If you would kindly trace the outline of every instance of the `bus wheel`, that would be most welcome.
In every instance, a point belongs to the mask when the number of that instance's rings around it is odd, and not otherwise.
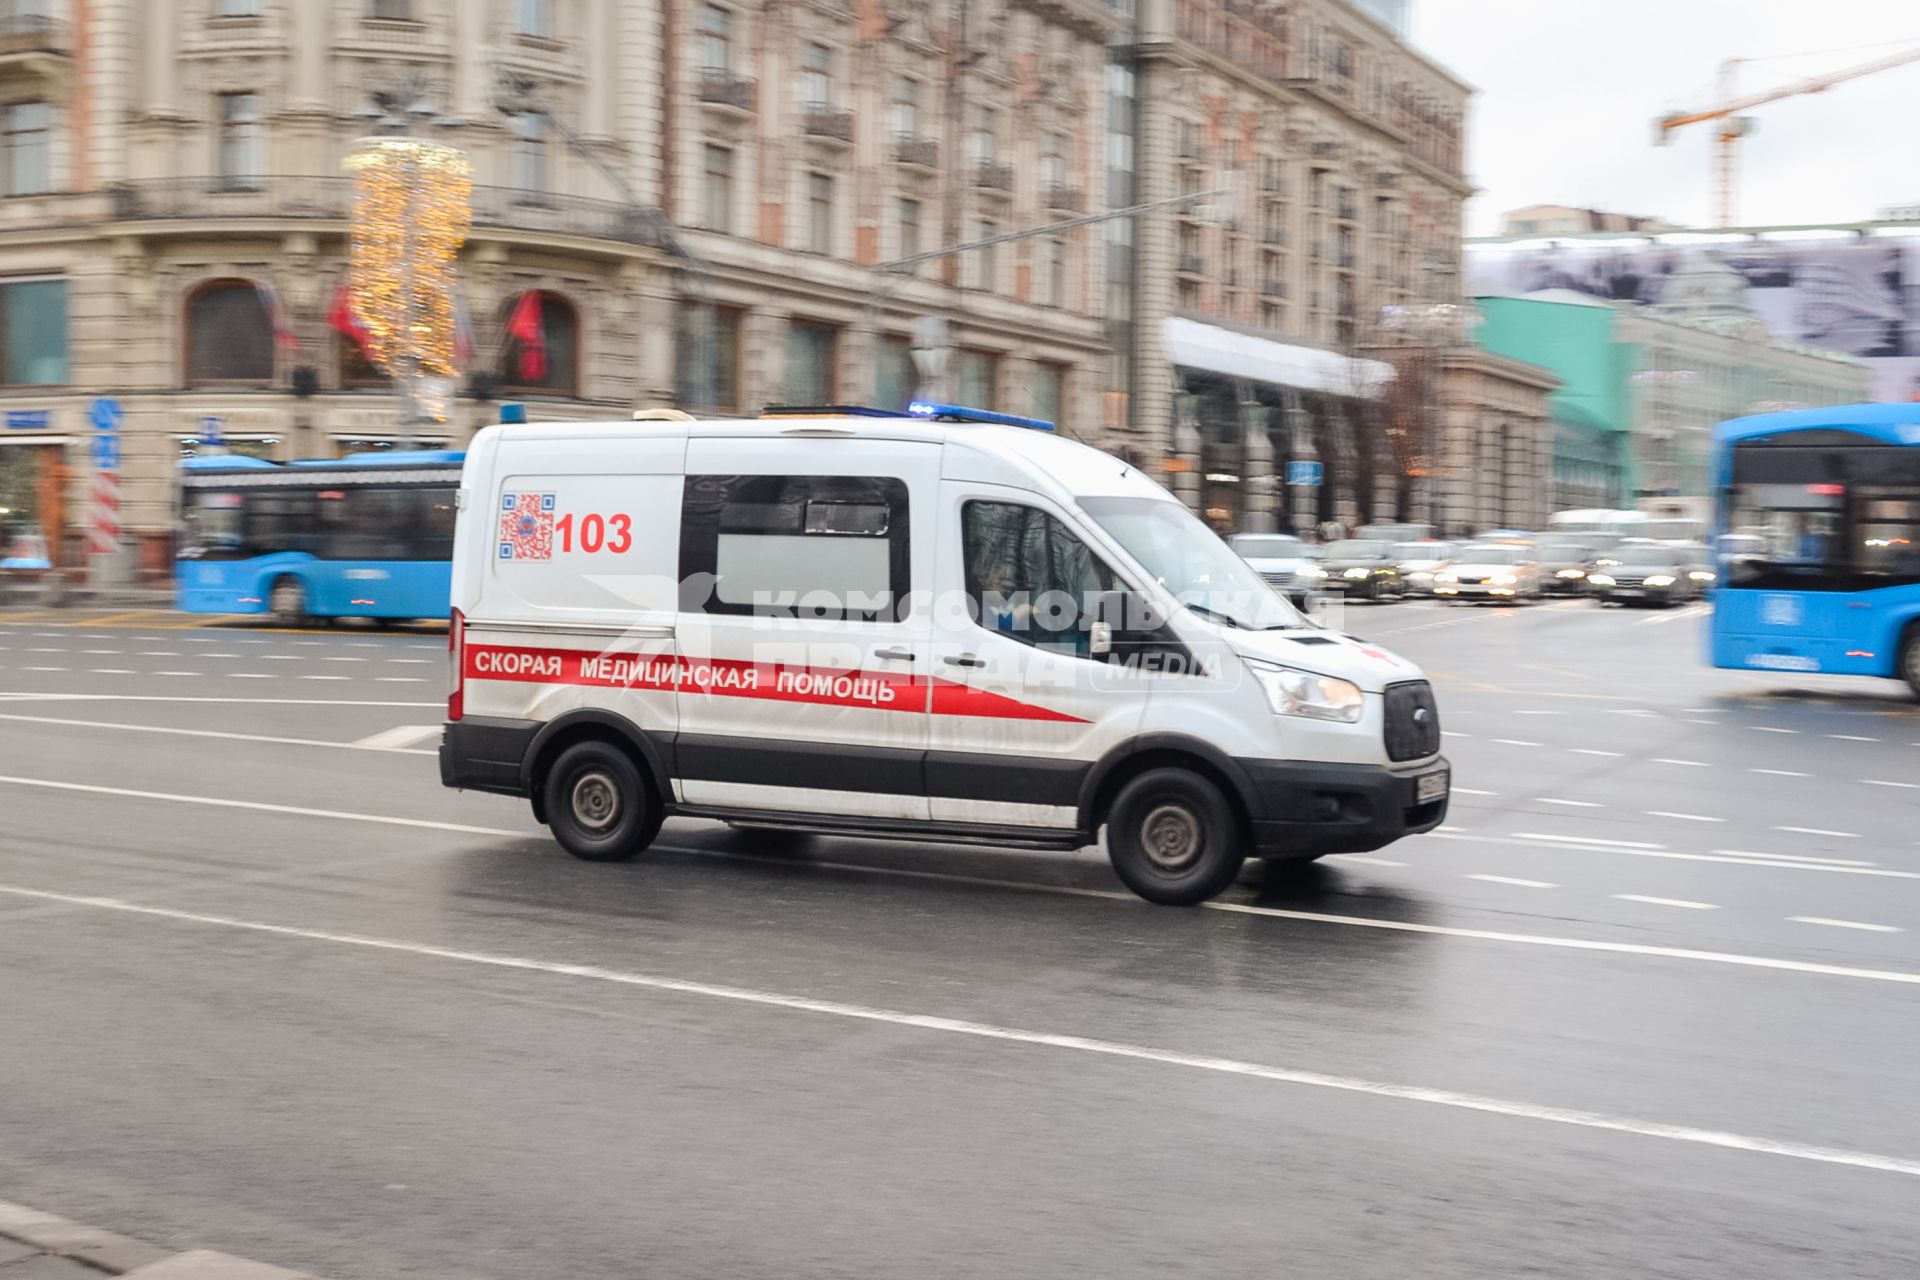
[[[269,610],[275,620],[284,626],[301,626],[309,620],[305,590],[299,580],[291,577],[281,577],[274,582],[269,594]]]
[[[561,753],[548,771],[545,782],[545,812],[554,837],[572,856],[591,861],[616,861],[631,858],[650,844],[659,830],[664,814],[628,752],[602,740],[576,742]]]
[[[1900,652],[1899,669],[1916,696],[1920,698],[1920,626],[1910,627]]]
[[[1187,768],[1153,768],[1124,784],[1108,813],[1107,841],[1110,860],[1118,877],[1140,897],[1164,905],[1193,905],[1216,896],[1233,882],[1245,860],[1233,810],[1215,784]]]

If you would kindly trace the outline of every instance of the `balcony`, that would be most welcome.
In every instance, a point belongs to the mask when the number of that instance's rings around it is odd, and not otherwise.
[[[108,189],[110,217],[123,222],[195,222],[225,220],[347,222],[354,190],[350,177],[330,176],[208,177],[149,180],[125,183]],[[475,186],[472,198],[474,227],[573,237],[652,247],[664,247],[663,221],[656,211],[621,202],[511,188]]]
[[[696,97],[702,104],[743,115],[753,113],[756,103],[756,83],[752,78],[740,76],[721,68],[706,68],[701,70],[696,88]]]
[[[846,145],[852,143],[854,128],[853,115],[851,111],[820,104],[811,104],[805,108],[802,120],[802,131],[809,138]]]
[[[1085,210],[1085,196],[1082,188],[1055,184],[1050,184],[1045,189],[1046,207],[1051,210],[1078,214]]]
[[[972,176],[972,184],[981,190],[1006,195],[1011,195],[1014,179],[1014,170],[1012,164],[982,159],[976,163]]]
[[[1267,279],[1262,282],[1260,290],[1263,297],[1283,299],[1289,297],[1289,289],[1286,281],[1282,279]]]
[[[72,45],[67,26],[58,20],[41,15],[15,14],[0,19],[0,83],[26,81],[52,81],[64,74],[71,61]]]
[[[1176,261],[1176,270],[1178,274],[1189,276],[1204,276],[1206,272],[1204,259],[1200,255],[1191,253],[1184,253],[1179,255]]]
[[[938,168],[939,159],[939,147],[937,139],[909,134],[896,135],[893,148],[893,157],[897,163],[930,170]]]

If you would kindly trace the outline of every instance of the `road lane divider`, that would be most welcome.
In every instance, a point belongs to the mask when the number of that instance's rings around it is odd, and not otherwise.
[[[625,970],[463,949],[370,935],[353,934],[146,905],[125,900],[0,885],[0,894],[192,925],[251,932],[291,939],[416,956],[425,959],[577,979],[739,1004],[1145,1063],[1592,1130],[1920,1178],[1920,1160],[1840,1148],[1835,1148],[1413,1085],[1344,1076],[1100,1038],[1032,1029]]]
[[[385,815],[380,815],[270,803],[162,792],[5,775],[0,775],[0,785],[5,785],[187,804],[335,820],[387,825],[498,837],[530,838],[531,832]]]
[[[1870,862],[1854,863],[1850,860],[1812,860],[1794,855],[1759,854],[1720,850],[1709,853],[1677,851],[1659,845],[1527,832],[1507,836],[1453,834],[1444,829],[1409,838],[1419,840],[1457,840],[1524,848],[1593,853],[1611,853],[1626,856],[1739,865],[1764,868],[1809,871],[1920,881],[1920,873],[1887,869]]]
[[[414,745],[440,734],[442,726],[405,726],[376,733],[355,741],[347,742],[165,726],[158,726],[0,713],[0,721],[33,723],[57,726],[99,729],[120,732],[145,733],[282,745],[378,751],[429,756],[437,756],[437,750],[418,748]]]

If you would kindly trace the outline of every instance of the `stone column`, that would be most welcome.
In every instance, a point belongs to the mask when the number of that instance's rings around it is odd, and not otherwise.
[[[291,41],[294,54],[293,82],[289,105],[294,112],[321,113],[329,109],[331,96],[327,73],[332,37],[329,21],[328,5],[310,1],[290,6],[292,17]]]
[[[178,0],[146,0],[147,20],[144,33],[147,53],[146,68],[145,107],[148,114],[160,116],[176,115],[180,112],[179,89],[177,77],[179,22]]]
[[[1254,532],[1275,532],[1278,527],[1279,499],[1279,482],[1274,469],[1275,458],[1268,426],[1274,414],[1249,396],[1240,405],[1244,433],[1242,483],[1244,495],[1243,529]]]
[[[452,112],[474,123],[490,122],[489,98],[491,87],[487,79],[485,16],[488,6],[468,0],[456,0],[450,7],[452,22]],[[303,6],[322,11],[326,7],[313,0],[303,0]]]
[[[616,95],[618,90],[619,9],[607,0],[588,0],[585,9],[585,29],[580,33],[581,45],[586,51],[586,96],[583,123],[585,136],[592,141],[609,140],[615,136],[614,120]]]

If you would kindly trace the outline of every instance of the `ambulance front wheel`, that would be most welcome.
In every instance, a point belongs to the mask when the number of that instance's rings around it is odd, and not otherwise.
[[[1182,767],[1150,769],[1123,785],[1108,813],[1107,841],[1110,860],[1118,877],[1139,896],[1164,905],[1193,905],[1212,898],[1231,885],[1246,860],[1234,811],[1218,787],[1202,775]]]
[[[631,756],[621,748],[603,741],[592,740],[576,743],[561,753],[547,773],[544,792],[546,818],[557,842],[575,857],[591,861],[616,861],[631,858],[652,843],[663,819],[661,807]]]

